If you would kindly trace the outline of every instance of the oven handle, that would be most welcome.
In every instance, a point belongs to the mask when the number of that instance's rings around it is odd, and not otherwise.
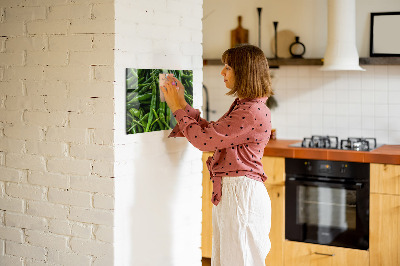
[[[306,185],[320,185],[318,184],[325,185],[330,185],[330,184],[343,186],[345,187],[357,189],[361,189],[363,187],[363,183],[362,182],[358,182],[354,183],[355,182],[350,183],[344,182],[338,182],[315,180],[317,181],[304,180],[303,178],[289,177],[288,176],[287,181],[289,181],[299,183]]]

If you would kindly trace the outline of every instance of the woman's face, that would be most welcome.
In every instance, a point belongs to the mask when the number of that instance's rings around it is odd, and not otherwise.
[[[226,63],[223,69],[222,68],[221,75],[223,76],[225,85],[227,88],[232,89],[234,88],[235,81],[235,77],[233,69],[228,65]]]

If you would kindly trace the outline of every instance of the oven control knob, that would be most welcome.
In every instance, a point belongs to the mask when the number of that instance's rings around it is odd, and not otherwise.
[[[342,164],[340,171],[341,174],[344,174],[345,173],[347,168],[347,164]]]

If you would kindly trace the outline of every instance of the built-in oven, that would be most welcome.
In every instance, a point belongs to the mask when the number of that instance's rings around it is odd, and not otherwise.
[[[288,240],[343,247],[367,250],[369,246],[369,164],[364,163],[299,159],[287,158],[285,162],[286,175],[285,212],[285,236]]]

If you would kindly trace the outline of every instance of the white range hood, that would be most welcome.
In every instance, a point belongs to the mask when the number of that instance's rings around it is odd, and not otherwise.
[[[355,0],[328,0],[328,42],[324,57],[323,65],[319,70],[328,71],[353,70],[362,71],[366,71],[359,66],[359,57],[356,46],[356,21],[355,17],[356,11],[355,6],[356,8]]]

